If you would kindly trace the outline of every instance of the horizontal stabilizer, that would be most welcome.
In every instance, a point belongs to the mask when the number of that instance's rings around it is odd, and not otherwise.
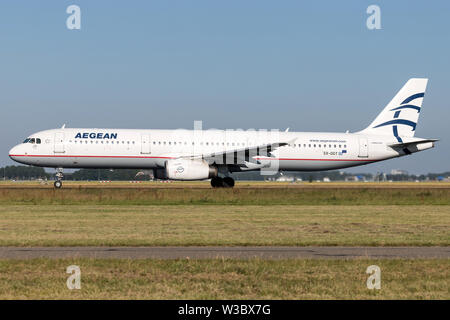
[[[440,140],[438,139],[425,139],[421,140],[418,140],[409,142],[399,143],[390,144],[387,146],[393,147],[397,147],[402,148],[416,145],[426,143],[435,142]]]

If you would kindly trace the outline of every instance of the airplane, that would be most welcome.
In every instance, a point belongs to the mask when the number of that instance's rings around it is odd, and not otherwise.
[[[333,170],[363,165],[403,156],[433,148],[437,139],[424,139],[414,137],[428,80],[423,78],[411,78],[366,129],[353,133],[302,132],[251,130],[156,130],[73,128],[61,128],[42,131],[32,134],[21,143],[10,150],[9,157],[19,163],[42,167],[51,167],[56,169],[55,188],[62,188],[63,168],[100,168],[115,169],[124,168],[151,169],[157,179],[182,180],[190,181],[211,179],[212,188],[233,187],[236,183],[229,173],[258,170],[263,174],[273,174],[279,171],[312,171]]]

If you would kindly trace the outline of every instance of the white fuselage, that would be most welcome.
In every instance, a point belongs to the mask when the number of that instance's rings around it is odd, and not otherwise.
[[[420,78],[411,78],[400,90],[368,127],[356,133],[297,132],[224,130],[142,130],[120,129],[72,129],[65,128],[42,131],[32,135],[21,144],[11,149],[9,157],[18,162],[36,166],[57,168],[57,178],[61,179],[61,168],[126,168],[153,169],[156,177],[165,177],[175,180],[203,180],[211,177],[211,186],[233,186],[234,182],[230,177],[220,178],[219,173],[226,175],[230,172],[256,170],[268,170],[272,174],[279,170],[300,171],[313,171],[339,169],[356,166],[397,157],[432,148],[436,139],[421,139],[414,136],[428,79]],[[60,188],[61,184],[59,179],[55,187]]]
[[[401,156],[407,153],[392,148],[387,145],[397,142],[393,136],[370,135],[358,133],[270,132],[207,130],[203,131],[193,130],[145,130],[123,129],[81,129],[63,128],[38,132],[28,138],[30,142],[20,144],[11,149],[9,157],[18,162],[35,166],[61,168],[137,168],[141,169],[164,168],[166,160],[184,157],[208,155],[212,153],[243,149],[280,141],[288,141],[290,144],[275,149],[268,155],[254,155],[253,159],[265,162],[277,162],[276,166],[279,170],[302,171],[330,170],[356,166]],[[238,171],[261,169],[243,165]],[[228,162],[224,165],[233,165]]]

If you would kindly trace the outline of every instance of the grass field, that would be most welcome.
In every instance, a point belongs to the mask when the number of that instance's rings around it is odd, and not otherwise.
[[[263,183],[238,183],[238,188],[213,190],[207,183],[144,183],[139,185],[123,183],[100,184],[96,182],[82,183],[66,183],[62,190],[54,190],[51,186],[34,183],[4,183],[0,184],[0,246],[128,246],[249,245],[296,246],[319,245],[362,246],[450,246],[450,185],[437,183],[420,184],[410,183],[379,184],[351,183],[311,184]],[[193,260],[59,259],[35,259],[31,260],[0,260],[0,299],[250,299],[449,299],[450,259],[314,260],[237,260],[229,259]],[[71,264],[80,265],[82,273],[82,290],[67,290],[65,268]],[[374,263],[382,269],[382,290],[367,290],[365,269]]]
[[[385,187],[342,187],[338,186],[318,187],[313,186],[301,187],[261,187],[226,189],[219,189],[205,188],[203,183],[199,188],[176,186],[139,188],[109,187],[103,188],[80,186],[75,186],[58,190],[45,187],[0,187],[0,204],[33,204],[37,205],[54,204],[62,204],[66,205],[79,204],[127,205],[183,205],[187,204],[198,205],[212,204],[223,205],[358,205],[450,205],[450,187]]]
[[[0,246],[89,246],[200,245],[282,245],[288,246],[325,245],[358,246],[441,246],[450,245],[450,205],[390,206],[369,205],[363,206],[303,206],[283,205],[261,206],[192,205],[167,206],[59,205],[1,205],[0,210]]]
[[[325,182],[319,182],[315,181],[311,182],[303,181],[292,182],[236,180],[235,188],[275,188],[284,187],[295,188],[299,187],[302,188],[306,187],[319,188],[337,187],[344,188],[359,188],[361,187],[376,188],[450,188],[450,182],[442,181],[431,181],[415,182],[409,181],[389,182],[391,181],[381,182],[341,181]],[[64,187],[85,187],[96,188],[119,187],[142,188],[164,188],[169,187],[204,188],[211,188],[209,181],[172,181],[168,184],[162,181],[141,181],[137,184],[129,181],[112,181],[108,182],[100,181],[75,181],[63,180]],[[0,187],[32,187],[53,188],[53,181],[23,180],[18,181],[6,180],[0,180]]]
[[[0,299],[449,299],[450,271],[450,260],[340,260],[211,260],[119,260],[83,259],[37,260],[0,260]],[[69,274],[64,273],[69,265],[78,265],[81,270],[81,290],[68,290],[65,284]],[[367,290],[366,282],[369,275],[365,273],[367,267],[375,264],[381,268],[381,290]]]

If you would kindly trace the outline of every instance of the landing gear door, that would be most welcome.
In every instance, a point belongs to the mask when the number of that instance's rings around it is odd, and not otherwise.
[[[360,137],[359,140],[359,152],[358,157],[363,158],[367,158],[368,156],[368,139],[366,138]]]
[[[65,152],[64,141],[64,132],[56,132],[54,136],[54,153],[63,153]]]
[[[150,154],[151,152],[151,146],[150,135],[148,134],[142,134],[141,137],[141,154]]]

